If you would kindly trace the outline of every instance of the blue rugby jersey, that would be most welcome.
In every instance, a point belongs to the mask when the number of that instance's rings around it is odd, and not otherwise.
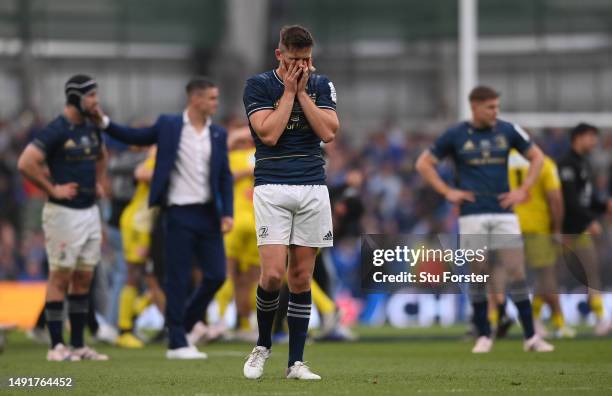
[[[271,147],[262,143],[250,124],[251,133],[254,139],[256,148],[255,159],[255,186],[265,184],[318,185],[325,184],[324,162],[321,146],[321,140],[311,128],[297,99],[296,99],[287,125],[275,146]],[[254,76],[248,79],[245,86],[243,99],[247,117],[258,111],[267,109],[274,110],[283,94],[285,86],[275,70],[271,70]],[[325,76],[313,74],[309,79],[306,90],[310,97],[319,108],[336,110],[336,93],[333,83]]]
[[[88,121],[80,125],[72,125],[62,114],[56,118],[42,130],[36,134],[32,143],[45,153],[53,184],[62,184],[73,182],[78,183],[78,193],[72,200],[59,200],[49,197],[49,201],[61,205],[72,208],[88,208],[95,204],[96,196],[96,162],[101,155],[102,141],[99,129]]]
[[[439,159],[450,157],[456,166],[457,188],[474,192],[476,196],[476,202],[464,202],[461,206],[461,215],[497,213],[512,213],[512,208],[504,209],[499,205],[498,195],[509,191],[507,163],[510,150],[515,147],[519,152],[524,153],[532,146],[528,134],[518,126],[498,119],[494,128],[476,129],[468,122],[463,122],[450,128],[434,142],[430,149],[431,153]]]

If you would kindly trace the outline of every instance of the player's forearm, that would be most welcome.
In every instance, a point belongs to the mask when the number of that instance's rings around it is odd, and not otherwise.
[[[150,127],[142,128],[133,128],[117,124],[109,120],[105,125],[101,125],[103,131],[114,138],[124,143],[140,146],[148,146],[157,143],[157,124]]]
[[[52,195],[53,189],[53,185],[46,175],[45,167],[41,164],[34,161],[30,159],[25,158],[20,158],[18,164],[18,168],[21,174],[35,185],[40,189],[49,195]]]
[[[443,180],[439,175],[434,167],[428,167],[421,174],[427,182],[431,185],[433,189],[443,196],[447,195],[451,188]]]
[[[108,153],[105,147],[103,146],[100,156],[96,162],[96,183],[103,183],[106,181],[107,173],[108,157]]]
[[[435,163],[432,161],[431,156],[427,151],[421,155],[417,161],[416,168],[419,173],[428,184],[436,191],[445,197],[451,188],[444,181],[439,175],[435,167]]]
[[[536,182],[541,171],[544,163],[544,156],[542,152],[538,148],[534,147],[533,151],[528,154],[530,154],[527,159],[531,162],[527,174],[523,183],[520,188],[527,192]]]
[[[275,146],[280,137],[283,133],[289,121],[289,120],[293,106],[294,97],[291,93],[285,92],[281,98],[276,109],[270,112],[266,118],[258,125],[253,125],[255,132],[263,143],[269,146]]]
[[[325,143],[331,142],[334,138],[339,128],[339,123],[336,115],[322,109],[318,108],[305,91],[298,93],[298,100],[301,106],[305,116],[308,121],[311,128],[321,139]]]

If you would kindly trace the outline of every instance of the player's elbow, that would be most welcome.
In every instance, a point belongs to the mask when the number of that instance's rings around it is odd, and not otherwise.
[[[321,139],[325,144],[330,143],[334,141],[335,139],[335,134],[331,133],[326,135]]]
[[[339,120],[335,117],[332,122],[332,123],[329,128],[329,133],[327,137],[325,137],[329,140],[324,140],[326,144],[327,143],[334,141],[337,133],[338,133],[340,127]]]
[[[25,176],[29,167],[29,163],[28,159],[25,155],[21,155],[18,160],[17,167],[18,171],[23,175]]]
[[[538,147],[534,145],[532,149],[529,152],[528,160],[533,164],[535,164],[539,165],[543,164],[545,157],[543,152]]]
[[[272,147],[276,145],[280,137],[280,134],[274,133],[274,131],[270,131],[256,130],[256,132],[260,140],[263,144],[267,146]]]
[[[328,125],[326,129],[320,135],[321,140],[325,143],[329,143],[334,141],[335,139],[336,134],[339,128],[339,124],[336,120],[332,125]]]
[[[276,138],[270,135],[262,135],[264,136],[260,136],[260,139],[263,144],[267,146],[272,147],[276,145],[278,141],[278,138]]]
[[[416,170],[421,174],[421,175],[425,173],[427,168],[431,167],[431,163],[428,159],[428,156],[426,152],[423,152],[418,158],[415,165]]]

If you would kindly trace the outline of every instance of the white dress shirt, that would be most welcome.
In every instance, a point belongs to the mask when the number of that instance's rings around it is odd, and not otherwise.
[[[170,182],[168,200],[168,205],[177,205],[200,204],[205,203],[211,200],[210,183],[209,179],[211,150],[210,129],[211,121],[209,117],[203,129],[198,130],[191,124],[186,109],[183,113],[183,124],[176,161],[170,176]]]

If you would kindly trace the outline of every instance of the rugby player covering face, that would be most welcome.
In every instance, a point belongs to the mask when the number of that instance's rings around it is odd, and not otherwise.
[[[279,45],[275,52],[278,68],[252,77],[247,81],[244,93],[244,103],[256,149],[254,203],[259,251],[261,260],[261,275],[257,291],[257,311],[259,334],[257,344],[244,365],[245,378],[255,379],[262,376],[265,361],[270,355],[272,323],[279,299],[279,291],[286,272],[290,292],[287,318],[289,329],[289,357],[286,377],[305,380],[321,378],[303,364],[303,353],[311,307],[311,280],[318,248],[333,246],[331,211],[328,192],[325,183],[324,162],[320,143],[332,141],[339,127],[336,111],[336,93],[333,83],[324,76],[313,74],[312,57],[313,39],[309,32],[301,26],[289,26],[281,29]],[[287,256],[290,261],[286,270]]]

